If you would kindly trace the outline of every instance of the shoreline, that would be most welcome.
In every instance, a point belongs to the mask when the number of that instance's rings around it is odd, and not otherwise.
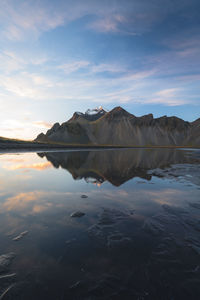
[[[80,151],[101,150],[128,149],[189,149],[187,150],[196,149],[200,149],[200,146],[190,146],[186,145],[182,146],[175,146],[171,145],[167,146],[158,146],[160,145],[152,146],[150,145],[146,146],[124,145],[88,145],[58,144],[54,144],[38,143],[21,141],[17,142],[13,142],[9,141],[10,142],[0,142],[0,153],[23,152],[37,152],[35,151],[43,152],[48,151],[46,152],[53,151],[68,151],[66,150],[75,151]]]

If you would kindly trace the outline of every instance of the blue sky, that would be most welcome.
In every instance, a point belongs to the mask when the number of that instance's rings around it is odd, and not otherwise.
[[[45,132],[56,121],[63,122],[70,118],[74,111],[84,111],[101,105],[109,110],[116,106],[120,105],[136,116],[152,113],[157,117],[164,115],[175,115],[191,122],[200,117],[200,5],[199,0],[103,0],[99,1],[93,0],[33,0],[0,0],[0,136],[14,137],[32,139],[41,131]]]

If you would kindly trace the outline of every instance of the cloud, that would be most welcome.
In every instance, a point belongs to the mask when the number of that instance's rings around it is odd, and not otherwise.
[[[61,12],[57,11],[48,3],[48,6],[44,5],[39,1],[16,1],[8,0],[6,1],[2,1],[0,7],[0,17],[4,23],[4,27],[3,34],[4,38],[14,41],[19,41],[31,36],[31,38],[35,37],[36,38],[43,32],[53,29],[64,24],[64,17]]]
[[[73,61],[75,62],[66,63],[58,66],[57,68],[64,71],[67,74],[71,74],[69,73],[75,72],[81,69],[83,69],[89,66],[90,64],[90,62],[86,61]]]
[[[126,75],[120,78],[120,80],[127,81],[136,81],[144,79],[150,77],[156,73],[158,71],[155,68],[151,69],[142,71],[130,72]]]
[[[94,65],[96,64],[91,65],[90,71],[93,73],[102,73],[106,72],[111,73],[119,73],[126,72],[127,70],[125,66],[120,65],[116,63],[111,64],[110,62],[110,64],[106,63],[100,63],[102,64],[98,64]]]
[[[31,119],[21,118],[21,116],[13,115],[13,119],[9,119],[3,120],[0,121],[0,136],[4,136],[12,138],[16,138],[27,139],[34,138],[40,133],[42,129],[51,127],[51,124],[47,122],[43,121],[32,121]]]
[[[52,168],[52,164],[49,162],[45,162],[47,163],[41,163],[25,164],[19,164],[8,166],[4,166],[5,169],[11,170],[15,170],[24,169],[22,170],[28,169],[28,170],[32,169],[42,171],[40,170],[45,170],[49,168]]]
[[[11,210],[18,211],[23,211],[27,209],[31,211],[28,212],[32,213],[35,212],[39,212],[42,210],[38,211],[37,208],[35,211],[35,205],[36,207],[39,205],[43,207],[43,211],[47,209],[52,205],[51,203],[42,201],[42,204],[41,201],[42,197],[43,197],[47,196],[47,192],[37,191],[33,191],[35,192],[20,193],[12,197],[7,198],[5,202],[1,205],[1,210],[5,211],[13,211]]]
[[[47,89],[48,89],[54,86],[54,82],[51,81],[48,77],[44,77],[44,76],[26,71],[27,72],[19,72],[16,74],[11,75],[7,76],[0,75],[0,86],[4,88],[5,91],[9,92],[14,95],[19,97],[33,99],[41,99],[46,98],[47,93]]]
[[[102,73],[106,72],[111,73],[120,73],[128,71],[126,67],[116,63],[105,63],[95,64],[89,61],[84,61],[83,59],[82,61],[76,60],[78,61],[74,61],[62,64],[63,65],[58,65],[57,68],[58,70],[62,70],[65,74],[70,74],[81,70],[85,70],[83,71],[88,74],[93,73]]]
[[[153,24],[157,23],[165,17],[172,9],[171,4],[166,2],[162,5],[158,5],[157,1],[150,2],[146,0],[142,1],[137,0],[124,2],[120,0],[111,1],[85,0],[86,1],[79,0],[73,1],[69,0],[63,1],[62,0],[54,1],[45,0],[41,1],[37,1],[31,0],[27,1],[23,0],[19,1],[13,0],[0,1],[0,23],[3,24],[1,33],[4,38],[13,41],[20,41],[26,39],[30,40],[31,39],[37,38],[43,33],[68,24],[73,21],[80,19],[87,16],[86,27],[94,31],[104,33],[116,33],[133,35],[142,33],[150,30]],[[174,5],[173,9],[174,15],[179,8],[179,5]],[[185,5],[182,0],[182,7]]]
[[[34,53],[28,52],[22,53],[20,54],[15,51],[7,49],[8,50],[4,49],[5,50],[0,51],[0,68],[1,74],[4,74],[4,76],[8,76],[12,74],[28,70],[33,67],[36,68],[40,69],[42,65],[43,65],[47,62],[49,58],[47,56],[40,53]]]
[[[53,124],[48,122],[42,121],[37,121],[33,122],[33,125],[37,126],[35,127],[44,128],[48,128],[48,129],[52,127]]]
[[[181,89],[176,88],[173,88],[169,89],[165,89],[160,91],[156,93],[155,92],[156,96],[160,97],[167,98],[175,97],[176,93]]]
[[[128,69],[127,66],[114,63],[107,63],[97,64],[87,61],[74,61],[58,66],[60,67],[51,66],[51,72],[46,75],[42,75],[39,73],[32,73],[27,71],[19,72],[16,74],[11,74],[6,76],[0,75],[0,84],[6,93],[7,91],[14,96],[21,98],[33,99],[37,101],[39,100],[52,99],[64,99],[69,100],[80,99],[84,100],[93,98],[95,102],[94,97],[97,91],[100,97],[104,98],[105,92],[103,92],[107,89],[106,94],[110,93],[111,89],[117,88],[117,90],[124,89],[123,85],[130,87],[129,85],[132,84],[132,90],[135,86],[137,84],[146,78],[153,76],[156,70],[133,71]],[[76,77],[71,76],[65,77],[56,70],[61,69],[70,76],[72,73],[76,72]],[[84,78],[79,71],[84,68]],[[109,77],[104,77],[104,72],[109,73]],[[34,124],[37,125],[45,125],[43,124]]]
[[[122,104],[126,103],[143,104],[159,104],[172,106],[177,105],[181,105],[190,102],[190,99],[186,101],[184,96],[180,97],[181,88],[171,89],[173,88],[164,88],[157,92],[158,85],[163,86],[163,79],[158,77],[160,70],[155,63],[154,68],[149,68],[141,70],[134,70],[129,66],[117,62],[95,64],[94,62],[81,60],[74,61],[59,65],[49,65],[51,72],[48,72],[48,75],[28,71],[18,72],[18,74],[12,74],[9,76],[0,76],[0,84],[5,91],[16,97],[38,101],[42,100],[55,101],[77,101],[84,102],[86,101],[97,104],[116,103]],[[12,128],[21,128],[34,126],[39,128],[48,128],[52,125],[42,121],[37,121],[24,125],[13,124]],[[65,77],[57,70],[62,70],[70,76]],[[3,126],[3,128],[9,128],[12,126]],[[81,71],[84,70],[84,77]]]
[[[4,161],[11,162],[11,163],[15,162],[19,163],[20,161],[20,163],[24,162],[24,159],[20,158],[21,159],[17,158],[11,158],[7,159],[2,160]]]
[[[183,91],[179,88],[171,88],[169,89],[164,89],[154,93],[153,98],[148,100],[149,103],[157,103],[166,105],[171,106],[177,106],[182,105],[188,103],[188,100],[185,100],[179,93]],[[191,100],[189,100],[190,102],[191,104]]]
[[[23,59],[16,56],[14,52],[8,51],[4,51],[0,53],[0,68],[1,72],[4,72],[8,74],[11,72],[20,70],[24,68],[25,63]]]
[[[176,79],[178,77],[196,75],[200,75],[199,69],[200,67],[200,37],[198,33],[197,35],[194,29],[189,31],[185,31],[177,33],[172,35],[168,38],[161,39],[160,43],[163,48],[164,45],[165,50],[161,52],[144,58],[146,65],[153,66],[158,70],[158,74],[163,77],[171,76],[171,80],[172,78]]]
[[[107,16],[100,18],[98,18],[93,22],[88,25],[88,28],[90,28],[97,31],[105,33],[111,33],[109,32],[115,33],[120,32],[120,25],[127,21],[123,15],[116,14],[118,15],[113,15]]]
[[[199,83],[200,81],[200,74],[193,74],[189,75],[177,76],[176,80],[177,79],[179,81],[181,81],[187,83],[192,82],[192,83],[196,82]]]
[[[102,13],[97,13],[96,18],[92,21],[88,23],[87,28],[99,33],[110,34],[114,34],[135,36],[139,36],[144,33],[151,30],[153,24],[159,22],[160,18],[159,14],[154,11],[145,11],[145,7],[137,3],[131,5],[126,4],[123,8],[118,1],[118,6],[115,10],[110,7],[110,11],[105,11]],[[137,5],[137,10],[136,8]]]
[[[199,50],[200,46],[200,35],[195,33],[196,32],[191,32],[191,30],[189,31],[184,32],[184,34],[180,34],[177,36],[175,35],[163,41],[163,44],[171,49],[178,51],[181,51],[176,53],[180,53],[182,56],[182,52],[191,50],[193,49],[196,53],[196,50]]]
[[[51,191],[51,193],[48,192],[50,191],[36,190],[35,191],[25,192],[19,193],[11,197],[6,198],[5,201],[0,203],[0,212],[3,213],[11,211],[18,212],[22,215],[27,215],[34,214],[46,211],[52,209],[55,213],[55,209],[63,209],[63,207],[66,207],[66,197],[69,197],[69,199],[75,199],[80,198],[80,193],[61,192]],[[55,201],[55,199],[59,199],[61,201]],[[68,209],[70,204],[68,201]],[[73,208],[73,203],[72,205],[72,210]],[[71,202],[74,203],[74,201]]]

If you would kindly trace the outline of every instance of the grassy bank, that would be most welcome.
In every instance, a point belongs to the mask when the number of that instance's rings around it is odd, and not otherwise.
[[[53,142],[43,142],[27,141],[16,139],[12,139],[1,137],[0,138],[0,150],[17,150],[15,149],[22,150],[26,150],[49,149],[89,149],[95,149],[116,148],[175,148],[173,149],[180,148],[196,148],[200,149],[200,146],[186,145],[175,146],[173,145],[164,145],[166,146],[158,145],[145,145],[141,146],[133,145],[111,145],[107,144],[107,145],[85,144],[73,144]]]

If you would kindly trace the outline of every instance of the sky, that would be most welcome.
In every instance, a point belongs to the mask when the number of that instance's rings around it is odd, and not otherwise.
[[[85,112],[89,108],[101,106],[109,111],[116,106],[121,106],[138,117],[152,112],[155,117],[175,115],[187,121],[192,121],[200,117],[200,0],[68,0],[0,0],[0,136],[27,139],[33,139],[41,132],[45,132],[54,122],[66,122],[75,111]]]

